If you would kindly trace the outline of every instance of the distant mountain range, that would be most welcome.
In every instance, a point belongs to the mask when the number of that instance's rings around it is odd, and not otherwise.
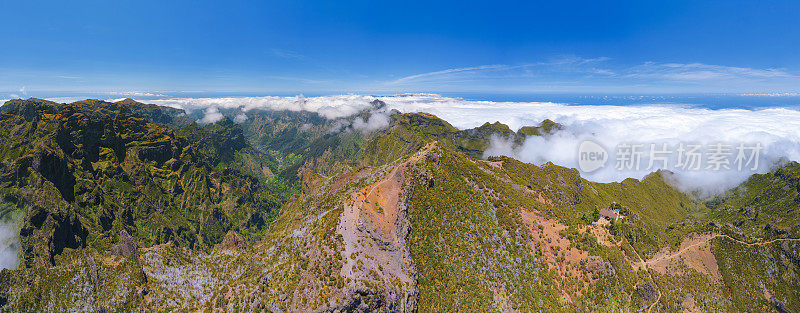
[[[767,174],[756,174],[738,187],[714,198],[701,199],[673,188],[666,170],[618,183],[596,183],[580,177],[578,171],[548,163],[539,167],[507,157],[482,158],[494,135],[518,144],[529,136],[548,136],[563,128],[550,119],[515,131],[498,122],[462,131],[431,114],[387,112],[379,99],[359,114],[335,121],[311,112],[251,110],[238,124],[228,117],[202,126],[182,110],[127,100],[112,102],[88,100],[65,104],[33,99],[7,101],[0,110],[0,221],[14,221],[18,227],[19,267],[0,271],[0,311],[77,311],[410,312],[475,311],[654,312],[793,312],[800,308],[800,166],[792,161]],[[353,127],[375,114],[386,114],[388,126],[376,129]],[[603,209],[617,210],[621,218],[601,223]]]

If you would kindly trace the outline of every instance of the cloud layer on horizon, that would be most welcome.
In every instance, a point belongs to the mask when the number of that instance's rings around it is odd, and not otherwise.
[[[500,139],[495,140],[488,154],[506,154],[527,162],[539,164],[549,161],[559,165],[577,168],[577,148],[581,141],[589,139],[598,142],[610,152],[613,163],[614,149],[620,143],[638,142],[643,143],[668,143],[672,146],[682,143],[698,143],[709,144],[714,142],[745,143],[761,142],[766,147],[760,158],[760,166],[756,171],[732,172],[676,172],[674,177],[679,186],[686,191],[699,190],[705,193],[714,193],[735,186],[754,173],[764,173],[783,160],[800,161],[800,111],[786,108],[750,109],[710,109],[686,107],[678,105],[572,105],[550,102],[507,102],[468,100],[432,94],[409,94],[377,96],[351,94],[315,97],[294,96],[290,97],[269,96],[259,97],[178,98],[143,101],[182,109],[192,112],[202,112],[199,124],[216,122],[226,114],[238,124],[247,120],[246,112],[253,110],[282,110],[315,112],[328,119],[342,121],[339,131],[350,126],[356,131],[369,132],[388,126],[388,112],[395,110],[402,112],[424,112],[436,115],[461,129],[477,127],[486,122],[503,122],[515,131],[523,126],[538,125],[543,119],[551,119],[564,125],[564,130],[553,136],[530,138],[520,147],[512,147]],[[612,164],[594,173],[581,173],[588,179],[601,182],[620,181],[628,177],[641,178],[656,169],[618,172],[613,170]],[[372,117],[344,123],[343,119],[365,111],[371,111]],[[377,111],[371,103],[375,100],[382,100],[388,105]],[[773,75],[767,71],[758,75]]]
[[[244,112],[252,110],[281,110],[315,112],[328,119],[334,119],[351,116],[361,111],[371,107],[370,101],[375,97],[359,95],[347,95],[312,97],[305,97],[301,95],[290,97],[269,96],[257,97],[233,97],[211,98],[177,98],[145,101],[150,103],[182,109],[188,112],[213,108],[219,113],[218,109],[238,109]],[[208,119],[213,120],[214,116]]]

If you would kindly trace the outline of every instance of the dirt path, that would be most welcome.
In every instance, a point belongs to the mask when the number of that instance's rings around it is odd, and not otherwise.
[[[693,234],[684,238],[680,246],[675,250],[664,248],[659,251],[649,259],[645,261],[631,262],[635,270],[651,269],[661,274],[668,274],[681,275],[693,271],[706,275],[716,281],[721,281],[722,278],[715,258],[711,250],[710,240],[719,236],[718,234]]]
[[[784,238],[769,240],[771,241],[750,243],[732,237],[728,235],[720,234],[714,234],[706,238],[705,238],[699,242],[684,247],[678,251],[670,254],[660,256],[643,262],[638,265],[651,265],[658,262],[665,260],[672,259],[679,256],[693,248],[696,247],[708,244],[712,239],[720,237],[724,237],[746,246],[765,245],[781,241],[800,241],[800,238]]]
[[[768,241],[764,242],[748,243],[744,241],[734,238],[728,235],[717,235],[720,236],[725,237],[744,245],[750,246],[759,245],[764,245],[769,244],[774,242],[785,241],[800,241],[800,238],[785,238],[775,239]]]
[[[651,312],[653,307],[658,303],[659,303],[662,295],[660,289],[653,278],[650,272],[648,270],[647,272],[648,276],[653,284],[655,288],[658,293],[658,297],[657,298],[648,308],[648,313],[650,313]],[[630,246],[636,256],[640,261],[641,262],[645,262],[632,245],[629,244]],[[627,241],[624,236],[623,239]],[[621,239],[620,243],[621,245],[622,241]]]
[[[785,238],[775,239],[763,242],[759,242],[749,243],[724,234],[712,234],[700,239],[698,242],[690,244],[673,253],[669,253],[646,261],[645,262],[634,248],[633,251],[639,260],[638,264],[633,264],[635,268],[642,268],[647,269],[647,267],[660,262],[678,257],[687,252],[695,248],[706,245],[710,245],[710,241],[715,238],[722,237],[727,238],[733,241],[746,246],[758,246],[767,245],[775,242],[788,241],[800,241],[800,238]],[[649,277],[658,293],[658,299],[647,308],[650,313],[657,303],[659,303],[662,296],[660,289],[653,278],[649,271],[647,271]]]
[[[644,261],[643,265],[651,265],[661,261],[675,258],[695,247],[702,246],[708,243],[710,240],[720,236],[715,236],[710,238],[687,246],[676,252],[676,253],[665,255],[645,261]]]

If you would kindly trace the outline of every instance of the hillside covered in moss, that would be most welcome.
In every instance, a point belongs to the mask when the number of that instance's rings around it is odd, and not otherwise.
[[[250,111],[240,124],[225,118],[213,124],[198,125],[181,110],[143,104],[130,100],[113,103],[92,100],[63,104],[33,99],[7,102],[0,111],[0,194],[4,203],[0,217],[20,216],[20,267],[0,272],[0,311],[49,311],[414,312],[720,312],[791,312],[800,306],[800,263],[798,225],[798,165],[792,162],[768,174],[756,175],[741,186],[713,199],[699,199],[670,186],[666,171],[617,183],[597,183],[582,178],[577,171],[550,163],[538,166],[506,157],[481,158],[493,135],[521,144],[526,136],[547,136],[563,128],[550,120],[514,131],[500,123],[488,123],[473,129],[460,130],[431,114],[379,111],[385,106],[377,100],[371,109],[337,121],[308,112]],[[375,131],[357,128],[357,120],[367,121],[373,114],[384,114],[389,124]],[[603,224],[600,211],[617,210],[624,218]]]

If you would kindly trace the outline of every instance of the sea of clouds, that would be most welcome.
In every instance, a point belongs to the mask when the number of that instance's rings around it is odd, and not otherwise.
[[[730,170],[706,170],[706,164],[699,170],[682,170],[674,167],[677,155],[673,152],[665,169],[670,170],[669,178],[682,190],[711,195],[738,185],[753,173],[765,173],[786,161],[800,161],[800,111],[786,108],[750,109],[708,109],[677,105],[575,105],[547,102],[501,102],[468,100],[432,94],[404,94],[390,96],[344,95],[313,97],[275,97],[179,98],[147,101],[157,104],[205,113],[197,122],[204,123],[215,122],[223,117],[221,109],[236,112],[234,118],[238,123],[246,120],[246,112],[253,110],[283,110],[316,112],[325,118],[337,120],[374,108],[371,102],[377,99],[387,103],[386,107],[374,112],[368,120],[357,119],[350,126],[357,130],[369,132],[389,126],[388,112],[393,109],[402,112],[425,112],[437,115],[460,129],[476,127],[486,122],[503,122],[515,130],[523,126],[535,126],[545,119],[551,119],[563,125],[564,129],[550,136],[527,138],[522,145],[516,146],[504,138],[495,137],[485,156],[506,155],[538,165],[548,162],[578,169],[578,146],[585,140],[591,140],[603,146],[610,153],[608,164],[599,170],[581,174],[588,179],[601,182],[621,181],[629,177],[640,179],[663,166],[660,162],[648,168],[647,149],[651,142],[660,145],[666,142],[672,151],[680,144],[700,144],[704,146],[723,143],[733,146],[761,144],[764,148],[758,155],[758,167],[754,170],[750,168],[755,159],[740,171],[732,162]],[[618,170],[615,165],[616,151],[621,143],[644,144],[645,153],[640,170]],[[341,128],[349,126],[342,122]],[[732,157],[737,156],[734,148]]]
[[[765,173],[785,162],[800,160],[800,111],[783,108],[774,108],[754,110],[738,109],[709,109],[675,105],[614,106],[610,105],[571,105],[558,103],[470,101],[433,95],[408,95],[382,98],[392,107],[404,112],[423,111],[435,114],[461,128],[475,127],[485,122],[499,121],[509,125],[514,131],[525,125],[536,125],[546,118],[564,125],[564,129],[549,136],[527,138],[521,146],[515,146],[507,139],[495,137],[485,155],[505,155],[539,165],[547,162],[578,169],[578,146],[587,139],[602,145],[610,155],[607,165],[599,170],[589,173],[582,172],[582,176],[594,181],[605,182],[620,181],[630,177],[640,179],[658,169],[663,168],[672,172],[668,177],[681,190],[707,196],[735,187],[754,173]],[[708,164],[701,164],[700,171],[676,168],[678,154],[675,150],[680,145],[701,145],[707,154],[708,147],[721,143],[730,147],[730,170],[707,169]],[[622,144],[642,144],[644,153],[639,170],[631,169],[618,170],[616,164],[617,150]],[[734,162],[739,144],[752,147],[759,143],[764,147],[753,161],[739,169]],[[649,168],[649,149],[651,142],[660,150],[665,143],[670,154],[665,168],[663,162],[656,162]],[[757,167],[754,171],[751,166],[757,163]],[[753,151],[747,150],[747,158]]]

